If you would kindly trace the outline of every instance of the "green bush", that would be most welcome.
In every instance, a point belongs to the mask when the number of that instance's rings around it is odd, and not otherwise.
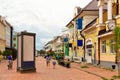
[[[102,76],[102,80],[109,80],[107,78],[103,77]]]
[[[3,52],[3,56],[6,57],[9,55],[12,55],[12,51],[10,50],[6,50]]]
[[[2,51],[0,51],[0,55],[2,55]]]
[[[62,53],[57,53],[55,56],[57,57],[55,58],[62,59],[64,58],[64,54]]]
[[[48,52],[46,53],[53,57],[55,57],[55,55],[54,51],[50,51],[52,52]]]
[[[120,76],[117,76],[115,75],[111,77],[114,79],[120,79]]]
[[[87,66],[81,66],[81,68],[90,68]]]

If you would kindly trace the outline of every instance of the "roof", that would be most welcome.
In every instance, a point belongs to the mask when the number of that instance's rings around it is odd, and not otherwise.
[[[59,38],[61,38],[61,36],[54,36],[56,37],[52,40],[54,41],[58,39]]]
[[[53,40],[52,40],[48,42],[44,45],[47,46],[49,44],[53,42]]]
[[[11,26],[11,24],[7,20],[6,21],[4,17],[0,16],[0,21],[4,26],[8,25],[11,29],[13,29],[13,26]],[[3,18],[3,21],[1,19]],[[4,22],[3,22],[4,21]]]
[[[98,4],[97,0],[92,0],[89,4],[82,9],[77,16],[72,19],[66,26],[67,26],[73,21],[84,11],[99,11],[99,7],[97,6]],[[105,4],[103,9],[106,10],[107,8],[106,2],[105,0]]]
[[[95,19],[88,24],[89,25],[86,25],[84,29],[86,29],[90,27],[94,24],[96,23],[97,18],[95,18]]]
[[[85,8],[84,6],[84,10],[98,10],[99,9],[98,5],[98,1],[96,0],[92,0]],[[107,5],[104,5],[104,9],[107,9]],[[106,2],[105,1],[105,3],[106,3]]]

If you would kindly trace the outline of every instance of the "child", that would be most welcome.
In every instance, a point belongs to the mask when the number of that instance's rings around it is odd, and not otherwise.
[[[53,65],[53,69],[55,69],[56,61],[54,59],[52,62]]]
[[[47,55],[46,60],[47,67],[51,66],[50,65],[50,59],[51,61],[50,55]]]

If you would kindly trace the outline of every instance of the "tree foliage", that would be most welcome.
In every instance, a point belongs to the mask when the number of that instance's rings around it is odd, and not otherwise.
[[[117,63],[118,67],[118,74],[120,77],[120,26],[116,26],[114,30],[115,43],[115,48],[116,56],[116,60],[118,64]]]
[[[2,51],[0,51],[0,55],[2,55]]]
[[[10,50],[6,50],[2,53],[4,54],[2,55],[7,57],[8,55],[12,55],[12,51]]]
[[[119,52],[120,46],[120,27],[118,26],[116,26],[114,30],[114,33],[115,37],[114,35],[115,43],[115,50],[116,54],[117,62],[120,61],[120,50]]]
[[[45,54],[46,53],[45,50],[40,50],[39,53],[41,54]]]
[[[115,45],[115,50],[116,50],[120,49],[120,27],[118,26],[117,25],[115,29],[114,29],[115,41],[116,42]]]

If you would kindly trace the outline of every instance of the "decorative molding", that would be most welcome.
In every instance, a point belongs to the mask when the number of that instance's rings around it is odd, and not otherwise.
[[[115,15],[115,19],[116,19],[120,18],[120,14],[116,16]]]
[[[105,26],[105,24],[99,24],[95,27],[101,27]]]
[[[112,32],[108,32],[110,33],[106,33],[98,36],[98,38],[104,37],[110,35],[114,33]]]
[[[111,21],[109,20],[108,20],[104,23],[107,24]]]
[[[109,30],[113,30],[114,29],[116,24],[115,25],[115,20],[109,20],[108,26]]]

